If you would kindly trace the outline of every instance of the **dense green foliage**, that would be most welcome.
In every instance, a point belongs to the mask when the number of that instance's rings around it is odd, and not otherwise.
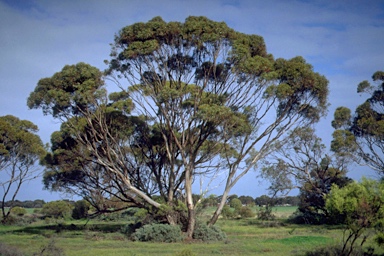
[[[168,243],[175,242],[179,242],[183,240],[184,239],[181,231],[180,227],[176,225],[158,224],[153,223],[153,224],[144,225],[144,226],[136,230],[132,235],[132,239],[136,241],[149,242],[164,242]]]
[[[251,218],[255,217],[256,213],[252,210],[253,209],[247,206],[243,206],[238,210],[238,214],[239,214],[241,218]]]
[[[234,210],[239,210],[242,206],[242,201],[241,203],[240,199],[236,198],[232,198],[234,199],[231,199],[229,203],[230,207],[236,209]]]
[[[44,205],[41,211],[41,214],[44,214],[46,217],[59,218],[69,219],[72,215],[73,206],[70,202],[59,200],[61,201],[52,201],[45,204]]]
[[[299,223],[307,223],[314,224],[327,223],[331,223],[336,224],[338,220],[328,215],[327,210],[325,206],[325,196],[331,191],[332,185],[336,185],[340,187],[343,187],[353,180],[349,179],[351,178],[346,177],[344,172],[340,172],[340,171],[333,168],[326,168],[322,169],[317,169],[312,172],[315,173],[314,178],[310,181],[304,183],[300,190],[300,196],[299,194],[300,201],[298,209],[298,214],[296,217],[295,221]]]
[[[384,134],[384,113],[383,109],[384,103],[384,71],[377,71],[372,75],[372,79],[375,84],[372,84],[366,80],[360,83],[357,87],[357,93],[368,93],[369,95],[365,102],[358,106],[355,111],[354,115],[351,114],[351,110],[345,107],[341,107],[337,108],[334,114],[334,119],[331,125],[336,129],[333,135],[332,147],[341,154],[350,155],[356,162],[366,164],[375,170],[381,175],[384,175],[384,160],[383,156],[384,150],[383,142]]]
[[[207,242],[210,241],[221,241],[225,239],[226,239],[226,235],[220,228],[213,226],[211,227],[207,225],[201,221],[198,221],[194,230],[193,238],[198,240]]]
[[[20,119],[11,115],[10,115],[0,117],[0,170],[2,178],[0,185],[2,188],[1,204],[2,222],[6,222],[12,208],[16,197],[22,186],[28,181],[37,177],[38,173],[35,164],[38,163],[45,153],[44,147],[40,138],[36,133],[38,131],[38,127],[30,121]],[[9,203],[7,210],[5,204],[6,200]]]
[[[234,217],[234,212],[230,207],[229,205],[225,205],[222,210],[221,215],[224,219],[229,219]]]
[[[74,207],[72,211],[72,218],[77,219],[82,219],[87,217],[88,216],[88,212],[90,208],[90,207],[89,203],[85,200],[79,200],[74,203]]]
[[[17,207],[13,207],[11,210],[11,214],[17,215],[18,216],[22,216],[26,214],[27,213],[26,209],[25,209],[21,207],[15,206]]]
[[[382,226],[382,221],[384,217],[384,183],[372,180],[363,179],[361,183],[353,182],[341,188],[334,184],[329,195],[326,196],[326,207],[332,218],[339,219],[345,224],[347,234],[344,238],[344,245],[342,249],[343,253],[347,252],[352,252],[355,248],[358,239],[361,239],[360,245],[364,244],[371,228]]]

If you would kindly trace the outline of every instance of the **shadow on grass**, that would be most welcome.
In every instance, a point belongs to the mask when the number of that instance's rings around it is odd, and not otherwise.
[[[108,223],[102,224],[79,225],[71,224],[59,224],[51,225],[31,226],[23,227],[16,230],[11,230],[0,232],[4,234],[7,233],[12,233],[16,234],[20,233],[35,234],[43,235],[43,234],[52,232],[59,233],[65,231],[95,231],[99,232],[108,233],[119,232],[124,224]]]

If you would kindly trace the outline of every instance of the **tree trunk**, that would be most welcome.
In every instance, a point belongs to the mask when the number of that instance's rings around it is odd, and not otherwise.
[[[166,214],[166,216],[167,220],[170,225],[174,225],[173,226],[178,224],[178,213],[174,211],[171,212]]]
[[[188,205],[188,220],[187,233],[187,239],[193,239],[193,235],[195,226],[195,210],[193,206],[193,204],[191,209]]]
[[[223,194],[219,205],[218,205],[216,210],[212,216],[209,222],[208,221],[208,226],[213,226],[217,221],[222,211],[222,210],[226,203],[228,197],[229,189],[226,188]]]
[[[195,212],[193,199],[192,194],[192,179],[191,175],[192,171],[192,168],[188,168],[185,172],[185,186],[186,198],[188,211],[188,215],[187,234],[187,239],[192,239],[193,237],[194,230],[195,226]]]

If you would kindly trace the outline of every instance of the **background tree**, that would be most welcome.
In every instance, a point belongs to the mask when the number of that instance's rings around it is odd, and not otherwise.
[[[212,194],[207,197],[203,199],[202,203],[204,207],[213,207],[217,205],[218,201],[218,196],[214,194]]]
[[[254,203],[254,198],[253,198],[250,196],[245,196],[243,195],[239,197],[239,199],[242,203],[244,205],[250,206],[254,206],[255,202]]]
[[[45,152],[44,147],[38,135],[34,134],[38,131],[38,127],[31,122],[26,120],[21,120],[16,117],[9,115],[0,117],[0,168],[2,180],[0,184],[3,190],[1,205],[2,215],[2,221],[5,223],[14,205],[15,199],[23,184],[33,179],[37,178],[40,174],[36,165]],[[6,208],[6,199],[8,203]]]
[[[350,158],[336,154],[328,155],[325,147],[322,143],[320,138],[315,135],[315,131],[307,126],[293,130],[284,142],[284,146],[277,144],[276,150],[264,163],[263,172],[263,176],[271,181],[270,189],[273,194],[282,193],[286,193],[295,188],[300,189],[300,201],[298,209],[300,214],[299,218],[308,223],[320,223],[326,221],[328,216],[325,206],[325,201],[324,196],[328,194],[331,189],[332,183],[342,187],[351,181],[346,175],[347,170],[346,168],[350,161]]]
[[[341,107],[337,108],[334,114],[334,119],[331,125],[336,129],[333,136],[332,146],[339,152],[344,154],[348,154],[354,157],[355,161],[361,164],[366,164],[382,176],[384,175],[384,157],[383,159],[384,148],[384,71],[378,71],[373,74],[372,79],[376,84],[373,85],[366,80],[358,84],[357,93],[367,93],[370,95],[363,104],[359,105],[356,109],[354,115],[351,114],[351,110],[345,107]]]
[[[255,204],[259,206],[263,206],[268,205],[270,204],[272,199],[267,195],[261,195],[263,196],[256,197],[255,200]]]

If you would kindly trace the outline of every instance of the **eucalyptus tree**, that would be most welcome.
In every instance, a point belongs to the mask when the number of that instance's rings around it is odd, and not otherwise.
[[[372,84],[366,80],[358,84],[357,93],[368,93],[369,95],[365,102],[357,107],[353,116],[350,109],[343,107],[337,108],[334,114],[334,119],[332,124],[335,129],[332,144],[333,150],[343,154],[349,155],[354,158],[356,162],[367,165],[376,171],[380,176],[384,176],[384,159],[383,155],[384,151],[384,71],[378,71],[373,74],[372,79],[376,84]]]
[[[112,95],[111,101],[107,101],[102,75],[89,66],[82,71],[83,64],[65,68],[51,78],[42,79],[28,100],[29,108],[42,108],[44,112],[62,119],[70,130],[69,134],[79,145],[79,155],[88,155],[88,162],[97,164],[109,175],[116,177],[116,184],[124,184],[124,191],[128,191],[132,198],[145,202],[153,207],[172,212],[178,194],[185,198],[188,211],[187,236],[191,239],[195,224],[195,210],[198,203],[193,200],[192,185],[199,178],[208,176],[215,178],[224,173],[225,185],[220,203],[210,222],[212,226],[219,216],[230,191],[237,181],[256,165],[259,161],[273,150],[273,145],[295,126],[306,125],[318,121],[327,109],[328,81],[318,73],[301,57],[275,60],[272,55],[267,53],[263,38],[256,35],[249,35],[234,31],[223,22],[215,22],[203,17],[189,17],[183,22],[165,22],[159,16],[145,23],[138,23],[122,28],[115,38],[106,75],[120,86],[121,91]],[[137,183],[141,177],[148,177],[145,184],[153,184],[159,192],[166,187],[167,204],[159,204]],[[128,123],[124,121],[114,121],[117,116],[123,119],[141,118],[142,125]],[[149,172],[139,171],[135,177],[132,172],[139,166],[145,166]],[[144,133],[140,133],[140,127],[147,129]],[[157,160],[151,165],[151,159]]]
[[[44,154],[45,150],[40,138],[36,133],[38,131],[38,127],[31,122],[26,120],[21,120],[13,115],[9,115],[0,117],[0,171],[1,179],[0,184],[3,191],[1,201],[2,221],[6,222],[13,206],[13,203],[22,186],[27,182],[38,177],[40,175],[39,170],[36,165]],[[8,207],[6,208],[6,202]]]
[[[55,190],[70,192],[77,194],[87,199],[100,212],[106,212],[110,207],[105,198],[112,198],[126,202],[127,206],[148,207],[148,205],[158,208],[162,205],[151,197],[157,192],[166,197],[178,189],[179,183],[170,187],[166,181],[167,172],[163,170],[167,164],[156,127],[147,125],[146,117],[132,116],[130,112],[133,106],[131,101],[124,92],[110,94],[108,99],[102,72],[96,68],[84,63],[79,63],[75,65],[68,65],[51,77],[41,79],[35,89],[28,98],[28,107],[33,108],[41,108],[45,114],[49,114],[62,121],[60,131],[54,132],[51,137],[51,152],[46,155],[44,163],[47,168],[44,177],[46,187]]]
[[[108,74],[116,78],[122,89],[128,93],[136,106],[136,111],[143,115],[152,117],[159,125],[170,162],[181,160],[183,167],[183,176],[190,224],[188,230],[189,236],[193,228],[194,210],[195,206],[192,199],[192,183],[202,170],[206,171],[222,169],[226,174],[222,200],[210,222],[211,225],[215,223],[226,201],[231,188],[266,155],[271,152],[273,144],[288,131],[297,125],[307,125],[320,119],[327,107],[328,81],[314,70],[302,57],[296,57],[289,60],[281,59],[274,60],[273,56],[267,53],[263,38],[256,35],[249,35],[234,31],[222,22],[215,22],[203,17],[188,17],[184,23],[163,21],[159,16],[146,23],[138,23],[125,27],[116,35],[109,63]],[[129,88],[125,88],[121,81],[126,81]]]

